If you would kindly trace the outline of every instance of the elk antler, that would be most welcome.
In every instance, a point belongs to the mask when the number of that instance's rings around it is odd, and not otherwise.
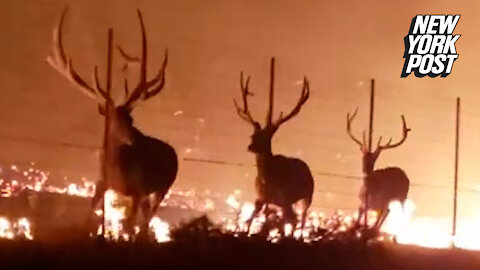
[[[302,91],[299,99],[296,105],[291,112],[284,117],[283,116],[283,112],[281,112],[278,118],[273,124],[277,128],[282,124],[289,120],[295,116],[299,113],[301,108],[305,103],[308,100],[310,92],[309,86],[309,82],[307,78],[308,77],[304,77]]]
[[[101,88],[99,83],[98,76],[97,66],[95,66],[93,74],[94,87],[91,86],[74,70],[72,60],[66,56],[63,46],[62,41],[62,31],[63,25],[68,9],[69,8],[65,8],[61,16],[58,26],[55,27],[53,33],[53,54],[47,57],[47,62],[58,72],[65,77],[74,85],[84,94],[89,97],[93,99],[98,99],[99,94],[108,102],[112,102],[112,100],[105,90]],[[109,38],[111,38],[111,34],[109,32]]]
[[[357,107],[352,115],[349,114],[351,113],[347,113],[347,132],[351,139],[360,146],[362,152],[364,152],[367,150],[366,145],[365,131],[363,131],[363,142],[356,138],[353,134],[351,130],[351,124],[356,116],[358,112],[358,107]]]
[[[271,57],[270,74],[270,78],[269,101],[269,105],[266,120],[266,127],[272,126],[276,129],[282,124],[289,120],[298,114],[301,108],[309,98],[309,83],[306,77],[304,77],[303,84],[302,92],[300,98],[297,103],[297,104],[289,114],[284,117],[282,111],[276,121],[272,122],[272,118],[274,105],[274,78],[275,58]]]
[[[270,128],[273,132],[277,130],[279,126],[292,118],[298,114],[301,108],[305,103],[308,100],[310,91],[309,88],[309,83],[306,77],[304,77],[303,84],[302,92],[299,100],[296,105],[290,113],[284,117],[282,111],[276,121],[272,122],[273,107],[274,101],[274,74],[275,58],[271,57],[270,76],[269,104],[266,120],[266,128]],[[257,128],[261,128],[258,122],[254,121],[248,109],[248,105],[247,100],[248,95],[254,95],[248,91],[248,86],[250,77],[247,78],[246,83],[244,83],[243,78],[243,72],[241,72],[240,77],[240,85],[242,94],[243,102],[243,108],[242,110],[234,99],[234,102],[238,113],[241,118],[248,122],[252,124]]]
[[[253,125],[256,129],[260,129],[260,124],[254,120],[248,107],[248,102],[247,100],[249,95],[253,95],[253,93],[249,92],[248,87],[249,89],[250,76],[247,77],[246,81],[244,81],[243,72],[243,70],[240,74],[240,88],[242,96],[243,105],[243,109],[239,106],[236,100],[234,98],[234,104],[237,110],[237,114],[244,120]]]
[[[124,105],[128,108],[132,108],[139,99],[143,96],[142,100],[145,101],[159,93],[164,87],[165,83],[165,72],[168,61],[168,50],[165,51],[165,56],[162,65],[157,74],[153,79],[147,81],[147,43],[145,27],[142,14],[137,8],[137,12],[140,23],[142,39],[141,57],[134,57],[129,55],[119,46],[117,47],[119,51],[121,56],[128,62],[140,62],[140,80],[138,84],[130,95],[128,93],[128,83],[125,79],[125,88],[127,97]]]
[[[282,124],[289,120],[298,114],[301,108],[309,98],[309,83],[306,77],[304,77],[303,84],[302,92],[300,98],[297,103],[297,104],[289,114],[284,117],[282,111],[276,121],[272,122],[272,118],[274,107],[274,80],[275,62],[275,58],[271,57],[270,73],[270,77],[269,100],[269,105],[266,120],[266,126],[269,127],[273,126],[276,129]]]
[[[377,150],[375,151],[380,151],[382,150],[394,148],[399,146],[404,143],[407,137],[409,131],[411,131],[411,129],[407,127],[406,122],[404,115],[401,116],[402,120],[402,134],[403,136],[401,140],[394,144],[392,144],[392,138],[389,139],[387,143],[383,145],[381,144],[382,138],[383,137],[380,137],[377,145]]]

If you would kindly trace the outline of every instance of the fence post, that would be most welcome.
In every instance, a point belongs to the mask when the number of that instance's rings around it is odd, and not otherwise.
[[[458,177],[459,155],[459,142],[460,114],[460,99],[461,98],[457,97],[456,102],[456,119],[455,142],[455,154],[454,177],[454,186],[453,207],[453,211],[452,232],[452,236],[455,237],[456,236],[457,216],[457,204],[458,182]]]

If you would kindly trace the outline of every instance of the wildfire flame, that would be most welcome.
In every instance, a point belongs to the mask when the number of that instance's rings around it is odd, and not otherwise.
[[[122,222],[125,218],[126,206],[118,206],[118,195],[112,190],[107,190],[104,197],[105,203],[105,222],[104,226],[105,230],[105,235],[109,238],[115,240],[119,240],[121,236],[124,240],[128,240],[129,236],[125,233],[121,233],[123,232],[123,227]],[[102,225],[99,225],[97,231],[97,235],[103,235]],[[98,216],[102,216],[104,211],[98,208],[95,212]]]
[[[407,200],[403,205],[399,202],[392,202],[389,207],[390,213],[380,231],[395,238],[398,243],[434,248],[447,248],[453,245],[460,248],[480,250],[480,218],[460,219],[457,226],[457,234],[454,238],[451,234],[451,219],[444,219],[415,216],[415,205],[411,200]],[[224,196],[224,200],[220,201],[213,199],[219,196],[208,191],[202,193],[194,190],[181,190],[171,189],[167,195],[161,205],[210,213],[216,210],[220,202],[227,206],[227,212],[222,214],[218,222],[223,230],[234,235],[250,235],[259,233],[263,225],[268,218],[263,212],[252,220],[250,230],[248,230],[248,224],[255,208],[253,202],[241,201],[241,190],[236,190]],[[12,165],[6,174],[7,169],[0,170],[0,197],[6,198],[18,195],[21,191],[44,192],[55,193],[86,198],[92,197],[95,192],[95,184],[85,179],[79,184],[71,183],[62,187],[47,184],[49,174],[33,167],[28,168],[22,171],[16,166]],[[348,215],[339,211],[332,216],[327,216],[322,212],[310,210],[304,229],[302,231],[301,224],[287,224],[280,228],[273,228],[269,230],[267,239],[272,242],[280,241],[283,233],[285,237],[291,237],[308,242],[321,240],[317,233],[321,229],[332,233],[347,231],[358,217],[356,213]],[[132,237],[126,233],[123,226],[126,215],[126,206],[119,203],[118,196],[114,191],[108,190],[105,195],[105,235],[112,240],[128,240]],[[25,217],[14,219],[0,216],[0,238],[13,239],[18,238],[33,239],[30,221]],[[157,242],[165,242],[170,241],[170,224],[155,215],[148,223],[148,227]],[[369,223],[374,222],[377,213],[372,213],[369,217]],[[102,209],[96,209],[95,214],[99,216],[103,214]],[[98,226],[97,235],[102,233],[102,226]],[[140,229],[135,227],[135,234],[139,233]],[[281,212],[277,211],[277,215],[281,216]]]
[[[152,232],[154,233],[156,241],[160,243],[163,242],[167,242],[171,240],[170,235],[169,237],[170,231],[170,225],[166,222],[162,220],[158,217],[153,217],[149,223],[149,227]]]
[[[12,239],[15,238],[22,238],[30,240],[34,240],[30,230],[30,222],[25,218],[21,218],[13,222],[10,222],[7,218],[3,217],[0,217],[0,238]]]

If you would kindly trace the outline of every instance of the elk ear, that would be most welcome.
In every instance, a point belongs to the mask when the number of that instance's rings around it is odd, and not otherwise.
[[[99,104],[98,107],[98,111],[101,115],[105,116],[106,110],[105,106],[101,104]]]

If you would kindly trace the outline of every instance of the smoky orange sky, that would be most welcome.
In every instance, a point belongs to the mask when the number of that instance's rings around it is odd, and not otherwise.
[[[135,8],[142,10],[147,28],[150,76],[154,74],[161,63],[164,49],[168,47],[170,53],[166,86],[163,93],[134,110],[135,125],[146,134],[165,140],[175,147],[181,160],[176,187],[226,190],[241,189],[249,196],[253,196],[254,156],[246,151],[252,129],[235,114],[232,99],[240,96],[238,82],[240,69],[252,75],[251,90],[256,92],[250,103],[255,117],[263,121],[267,104],[269,57],[277,57],[275,105],[277,112],[290,110],[300,95],[299,81],[305,74],[311,82],[311,96],[299,115],[281,127],[274,139],[272,151],[305,159],[315,174],[316,191],[314,206],[330,208],[352,208],[358,204],[357,192],[362,181],[342,176],[361,176],[361,156],[358,148],[347,136],[345,130],[346,113],[359,106],[360,111],[353,128],[359,136],[367,125],[370,78],[375,78],[377,91],[374,136],[401,137],[401,114],[405,115],[411,131],[405,145],[381,154],[376,168],[392,165],[404,168],[412,182],[410,197],[417,205],[419,213],[447,216],[451,214],[454,151],[455,97],[462,98],[460,157],[460,216],[473,215],[480,198],[474,189],[480,190],[480,68],[480,1],[474,1],[244,1],[182,0],[122,1],[85,1],[22,0],[0,2],[0,60],[0,159],[3,164],[36,162],[39,167],[50,170],[54,181],[62,181],[61,175],[76,180],[82,175],[95,180],[98,174],[98,156],[95,149],[101,144],[103,119],[97,113],[95,102],[84,96],[46,64],[45,59],[51,53],[52,32],[65,5],[70,7],[64,30],[64,45],[77,70],[88,80],[95,63],[103,73],[106,62],[106,33],[109,26],[114,27],[116,44],[121,44],[130,52],[139,52],[140,34]],[[456,44],[459,56],[447,78],[414,77],[400,78],[403,65],[404,39],[408,32],[412,18],[418,14],[462,14],[454,33],[462,35]],[[115,55],[114,86],[121,98],[123,76],[133,76],[122,71],[120,57]],[[189,161],[184,159],[214,160],[229,163],[224,165]]]

